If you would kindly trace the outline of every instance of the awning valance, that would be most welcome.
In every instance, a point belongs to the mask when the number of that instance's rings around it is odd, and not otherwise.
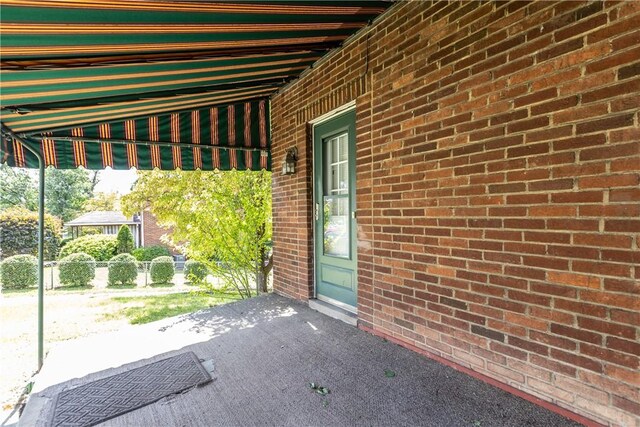
[[[248,169],[253,170],[270,169],[269,134],[268,120],[269,114],[269,100],[264,99],[175,113],[163,114],[59,130],[28,137],[31,147],[41,152],[46,165],[64,169],[80,167],[91,169],[102,169],[108,167],[116,169],[150,169],[215,170]],[[7,161],[11,166],[24,167],[38,167],[38,159],[15,140],[5,139],[0,150],[0,161]]]
[[[0,119],[3,125],[21,137],[26,137],[42,151],[48,164],[61,168],[88,167],[185,169],[270,168],[268,97],[386,9],[391,3],[387,1],[279,0],[3,0],[0,4]],[[4,141],[0,150],[10,164],[35,166],[33,158],[10,141]],[[152,122],[158,122],[158,139],[154,140],[149,129]],[[211,125],[211,113],[214,109],[219,114],[217,125]],[[200,123],[200,134],[195,133],[192,123]],[[210,142],[217,126],[217,143]],[[181,132],[171,132],[174,121]],[[97,129],[109,129],[108,138]],[[135,129],[132,139],[125,129]]]

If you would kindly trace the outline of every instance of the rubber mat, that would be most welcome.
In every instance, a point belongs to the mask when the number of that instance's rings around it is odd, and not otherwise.
[[[179,393],[190,388],[203,385],[211,381],[211,377],[193,352],[187,352],[114,375],[77,387],[61,391],[57,396],[50,425],[55,426],[92,426],[154,402],[166,396]]]

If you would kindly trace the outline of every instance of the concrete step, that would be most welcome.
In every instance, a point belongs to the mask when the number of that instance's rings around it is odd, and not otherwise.
[[[357,315],[344,309],[337,306],[331,304],[327,302],[316,299],[310,299],[308,304],[310,308],[328,316],[344,322],[353,326],[357,326]]]

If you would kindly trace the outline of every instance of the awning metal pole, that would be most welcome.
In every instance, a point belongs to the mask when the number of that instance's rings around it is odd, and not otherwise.
[[[39,190],[38,197],[39,201],[38,208],[38,328],[38,371],[42,367],[44,358],[44,263],[44,192],[45,170],[44,160],[41,153],[31,147],[21,138],[2,123],[2,132],[5,137],[9,137],[14,139],[29,151],[35,155],[39,163]]]
[[[39,200],[38,219],[39,222],[38,227],[38,371],[42,367],[44,359],[44,238],[45,234],[44,219],[44,205],[45,171],[45,167],[43,159],[39,152],[37,154],[39,165],[39,192],[38,196]]]

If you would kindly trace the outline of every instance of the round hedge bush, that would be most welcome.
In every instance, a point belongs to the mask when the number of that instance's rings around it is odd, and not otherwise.
[[[31,255],[15,255],[5,259],[0,265],[0,282],[3,289],[22,289],[34,286],[38,283],[38,262],[37,258]]]
[[[151,261],[156,258],[162,256],[170,256],[171,252],[166,247],[158,245],[154,245],[156,246],[142,247],[133,250],[132,254],[139,261]]]
[[[59,271],[59,277],[60,281],[63,285],[78,286],[87,286],[95,277],[96,262],[93,257],[85,253],[75,253],[64,258],[58,263]]]
[[[107,235],[89,235],[80,237],[68,242],[62,249],[60,252],[59,259],[75,253],[85,253],[91,256],[97,261],[109,261],[116,253],[117,242],[115,236]]]
[[[201,262],[196,260],[186,260],[184,267],[184,277],[190,282],[202,282],[209,275],[209,270],[207,266]]]
[[[119,285],[127,285],[134,284],[137,277],[137,263],[135,258],[130,254],[125,253],[114,256],[108,263],[108,283],[110,286]]]
[[[173,278],[175,271],[175,267],[174,262],[172,258],[168,256],[162,256],[156,258],[152,260],[150,268],[150,274],[152,283],[159,284],[166,284],[170,282]]]

